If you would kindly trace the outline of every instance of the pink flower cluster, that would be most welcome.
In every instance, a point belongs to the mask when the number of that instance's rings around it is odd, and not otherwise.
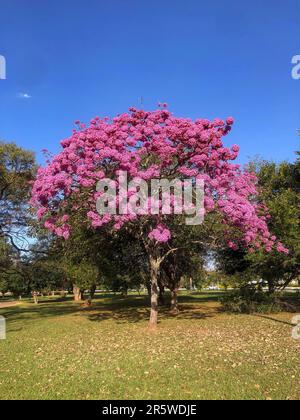
[[[159,242],[164,243],[168,242],[171,238],[171,234],[170,230],[166,228],[166,226],[160,223],[159,223],[156,228],[152,230],[149,234],[149,238],[155,240]]]
[[[129,112],[118,116],[112,120],[95,117],[88,126],[76,121],[77,127],[70,137],[62,141],[62,151],[51,159],[45,168],[39,169],[33,188],[31,203],[37,208],[37,216],[44,221],[44,226],[57,235],[67,239],[70,233],[68,214],[83,208],[87,218],[95,229],[111,222],[117,230],[127,223],[135,223],[139,217],[150,217],[157,226],[148,234],[151,239],[161,242],[168,242],[172,235],[167,226],[168,220],[165,216],[162,224],[161,216],[144,216],[140,214],[110,215],[99,215],[96,210],[96,182],[105,177],[116,179],[119,171],[126,171],[131,179],[136,177],[146,180],[153,178],[178,178],[191,177],[205,180],[205,212],[217,211],[222,215],[223,223],[235,227],[241,232],[244,243],[253,249],[264,246],[267,251],[271,251],[275,245],[279,253],[288,251],[272,237],[268,230],[267,223],[268,215],[264,208],[257,203],[256,179],[254,175],[244,171],[237,165],[231,162],[237,158],[239,150],[237,144],[230,148],[224,146],[222,139],[230,130],[234,121],[231,117],[225,121],[218,119],[211,121],[200,119],[194,120],[174,117],[166,108],[164,103],[159,109],[151,112],[131,108]],[[228,245],[235,249],[240,244],[228,238]]]

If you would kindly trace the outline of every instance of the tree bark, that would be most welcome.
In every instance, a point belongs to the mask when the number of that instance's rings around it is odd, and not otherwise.
[[[38,304],[38,296],[37,292],[33,292],[33,299],[35,304]]]
[[[172,289],[171,290],[171,305],[170,309],[172,313],[177,314],[179,311],[178,306],[178,302],[177,297],[178,289],[176,288]]]
[[[158,280],[160,264],[158,259],[151,255],[150,254],[149,260],[150,264],[151,280],[151,306],[150,319],[149,324],[152,329],[156,328],[158,320]]]
[[[275,290],[275,285],[274,281],[270,280],[268,280],[268,286],[269,294],[274,294]]]
[[[159,305],[165,305],[165,298],[164,296],[165,290],[164,286],[160,284],[159,287],[159,297],[158,299]]]
[[[94,298],[96,290],[96,284],[93,284],[90,289],[90,299],[92,300]]]
[[[146,285],[147,292],[149,297],[151,298],[151,282],[147,282]]]
[[[74,300],[77,301],[82,301],[83,299],[83,292],[78,286],[74,285],[73,288]]]

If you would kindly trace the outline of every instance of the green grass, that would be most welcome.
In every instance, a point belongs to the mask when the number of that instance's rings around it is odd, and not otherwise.
[[[7,317],[7,340],[0,340],[0,399],[248,399],[300,399],[299,357],[300,351],[300,342],[291,338],[291,314],[285,313],[270,316],[232,315],[222,313],[217,300],[219,294],[215,292],[180,296],[181,313],[175,317],[170,315],[166,309],[161,312],[159,325],[156,332],[150,332],[147,325],[148,315],[147,297],[134,295],[124,298],[112,295],[99,295],[92,308],[84,308],[70,300],[45,299],[37,306],[27,301],[15,307],[0,309],[0,315]]]

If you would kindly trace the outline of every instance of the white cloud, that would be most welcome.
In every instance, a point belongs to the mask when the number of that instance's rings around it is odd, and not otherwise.
[[[30,99],[31,97],[31,95],[27,93],[19,93],[18,96],[19,98],[26,99]]]

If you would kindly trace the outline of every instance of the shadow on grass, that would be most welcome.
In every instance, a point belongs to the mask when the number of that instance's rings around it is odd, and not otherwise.
[[[284,324],[292,327],[297,325],[298,324],[294,324],[291,322],[280,320],[268,315],[254,314],[256,316],[260,318],[261,318],[278,323]]]
[[[28,302],[24,305],[2,309],[0,313],[8,319],[13,331],[14,322],[24,321],[29,322],[41,318],[46,318],[73,315],[76,316],[86,316],[89,321],[98,322],[109,320],[113,320],[118,323],[136,323],[148,321],[149,315],[149,297],[145,295],[129,295],[125,297],[118,295],[108,293],[95,296],[92,307],[84,307],[80,304],[73,302],[71,297],[65,298],[41,300],[38,305]],[[204,304],[218,301],[219,294],[201,293],[201,294],[192,293],[179,295],[179,305],[180,311],[176,316],[170,313],[168,305],[159,307],[159,320],[170,319],[175,317],[179,320],[196,319],[202,319],[216,315],[220,311],[216,304],[215,307],[207,306]],[[166,297],[166,302],[170,301],[168,293]]]
[[[143,305],[142,307],[138,308],[127,307],[122,309],[114,309],[109,306],[103,310],[96,312],[94,308],[93,312],[88,314],[88,319],[93,322],[100,322],[109,320],[113,320],[117,323],[136,323],[148,321],[150,312],[149,308],[147,308]],[[180,312],[175,315],[171,313],[167,307],[159,307],[159,322],[164,320],[176,318],[178,320],[199,319],[203,319],[211,317],[217,314],[219,310],[211,311],[206,311],[207,308],[203,308],[203,312],[194,312],[194,308],[184,306],[180,305]],[[201,308],[197,308],[198,311]]]
[[[191,292],[193,293],[179,295],[179,302],[187,303],[188,302],[192,303],[203,302],[216,302],[227,292],[201,292],[201,294],[198,293],[200,292]]]

